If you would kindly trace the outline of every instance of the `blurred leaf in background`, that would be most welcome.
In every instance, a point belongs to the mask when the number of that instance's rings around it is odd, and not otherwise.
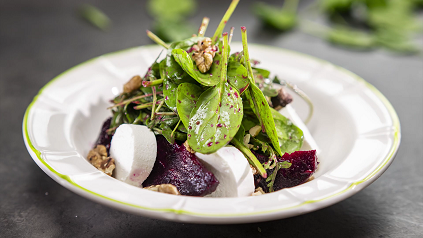
[[[190,37],[197,32],[197,28],[189,23],[186,18],[191,15],[196,11],[197,5],[196,0],[150,0],[147,4],[147,8],[150,14],[154,19],[153,30],[158,37],[167,42],[177,41],[185,39]]]
[[[111,24],[111,21],[107,15],[97,8],[89,4],[84,4],[79,7],[78,12],[81,17],[89,23],[98,28],[104,31],[105,31],[110,28]]]
[[[384,47],[390,50],[402,53],[415,53],[422,51],[414,41],[414,37],[418,34],[422,32],[423,25],[417,16],[416,11],[418,8],[423,6],[423,0],[320,0],[315,4],[310,4],[315,8],[305,7],[307,12],[298,14],[296,10],[298,2],[293,0],[285,0],[284,6],[280,9],[276,7],[263,3],[258,3],[253,5],[253,13],[261,20],[271,27],[281,31],[285,31],[299,25],[303,31],[320,37],[332,43],[352,48],[369,49],[377,47]],[[318,16],[323,16],[328,22],[328,26],[320,24],[304,18],[311,15],[310,9],[314,10]],[[298,15],[304,16],[299,19]]]
[[[280,8],[267,4],[263,2],[258,2],[253,5],[253,13],[265,24],[278,30],[285,31],[291,29],[296,25],[297,21],[297,14],[298,0],[285,0],[284,5]]]

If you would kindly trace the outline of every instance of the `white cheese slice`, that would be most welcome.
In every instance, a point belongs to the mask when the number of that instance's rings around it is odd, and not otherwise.
[[[237,148],[230,146],[222,148],[211,154],[194,153],[201,161],[203,165],[213,173],[218,180],[219,184],[214,192],[206,196],[213,197],[240,197],[249,196],[255,191],[254,181],[254,177],[250,166],[245,156]]]
[[[287,106],[280,110],[279,112],[283,115],[289,119],[298,127],[303,131],[304,137],[304,141],[301,150],[316,150],[316,154],[319,154],[320,150],[308,129],[304,123],[295,111],[295,110],[291,105],[287,105]]]
[[[157,143],[153,132],[145,126],[129,124],[122,124],[117,129],[113,137],[112,138],[110,150],[110,156],[115,159],[116,166],[115,173],[115,178],[122,181],[135,186],[142,186],[143,181],[148,177],[151,172],[155,162],[157,153]]]

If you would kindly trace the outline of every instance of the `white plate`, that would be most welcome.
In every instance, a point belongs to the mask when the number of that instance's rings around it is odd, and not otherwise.
[[[132,76],[138,74],[143,76],[148,67],[155,59],[161,50],[159,46],[144,46],[106,55],[87,61],[59,75],[42,88],[27,109],[23,123],[23,134],[28,151],[36,163],[52,178],[66,188],[93,201],[124,211],[150,217],[184,222],[203,223],[236,223],[255,222],[289,217],[310,212],[333,204],[353,195],[377,179],[391,164],[400,144],[400,126],[398,116],[389,102],[377,89],[359,77],[348,71],[321,60],[304,55],[276,48],[256,45],[250,45],[250,55],[262,62],[261,67],[269,69],[273,74],[296,84],[311,97],[315,106],[315,114],[308,126],[321,150],[319,168],[313,181],[295,187],[256,197],[228,198],[207,198],[169,195],[145,190],[125,184],[98,171],[86,161],[85,157],[98,136],[102,123],[111,114],[106,108],[110,99],[120,92],[123,84]],[[307,112],[307,105],[297,98],[293,104],[300,116],[305,117]],[[232,43],[232,50],[241,50],[241,43]]]

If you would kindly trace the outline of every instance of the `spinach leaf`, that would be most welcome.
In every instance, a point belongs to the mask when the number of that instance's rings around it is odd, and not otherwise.
[[[200,153],[212,153],[229,143],[235,135],[241,125],[243,110],[242,100],[238,91],[227,82],[227,67],[223,67],[220,76],[220,80],[219,84],[206,90],[201,94],[195,107],[190,114],[190,119],[188,125],[188,142],[191,148]],[[222,65],[227,65],[229,51],[227,34],[225,33],[222,50]]]
[[[296,12],[297,8],[298,0],[286,0],[282,8],[278,8],[261,2],[254,4],[253,8],[254,12],[252,12],[266,24],[276,29],[283,31],[288,30],[292,28],[296,25],[297,21],[297,16]]]
[[[240,63],[235,61],[229,61],[228,68],[228,80],[229,84],[236,88],[241,94],[248,88],[250,81],[248,78],[248,72],[246,68]]]
[[[179,20],[188,15],[194,13],[196,6],[196,0],[177,0],[179,1],[171,0],[150,0],[148,4],[148,9],[150,14],[154,17],[159,18],[163,18],[169,20]]]
[[[256,85],[252,80],[254,76],[251,65],[248,50],[247,35],[246,28],[242,26],[242,38],[245,63],[249,73],[251,82],[249,87],[245,94],[250,103],[251,108],[256,115],[259,120],[262,127],[262,131],[266,133],[275,149],[280,156],[283,156],[281,151],[273,117],[270,108],[266,99],[262,92]]]
[[[79,15],[94,26],[104,31],[105,31],[110,27],[111,23],[111,21],[107,15],[97,8],[89,4],[83,4],[79,9]]]
[[[198,82],[203,85],[208,86],[214,86],[218,84],[221,80],[220,75],[223,70],[223,68],[228,66],[223,64],[222,54],[223,50],[223,46],[220,42],[219,51],[214,55],[213,62],[209,71],[205,73],[201,73],[198,69],[195,63],[192,59],[190,54],[186,51],[182,49],[173,49],[172,54],[174,58],[179,64],[183,69],[186,72]]]
[[[177,101],[176,102],[177,111],[186,129],[188,127],[189,119],[191,111],[194,109],[197,102],[200,96],[203,91],[200,87],[194,84],[186,83],[181,83],[178,87],[176,93],[176,97]]]
[[[296,126],[287,118],[282,115],[277,111],[271,108],[271,112],[275,122],[277,134],[281,146],[280,147],[282,153],[291,153],[300,150],[302,146],[303,142],[303,133],[301,129]]]

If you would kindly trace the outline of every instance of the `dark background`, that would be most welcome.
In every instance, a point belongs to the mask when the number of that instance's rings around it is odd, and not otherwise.
[[[383,50],[369,51],[353,51],[331,45],[319,39],[296,30],[284,35],[263,29],[261,24],[251,14],[251,1],[241,0],[229,23],[238,29],[242,25],[248,26],[249,42],[277,46],[304,53],[326,60],[354,72],[378,88],[394,106],[401,120],[402,134],[401,146],[393,164],[377,181],[356,195],[330,207],[304,215],[286,219],[261,223],[233,225],[202,225],[177,223],[152,219],[128,214],[94,203],[67,190],[48,177],[33,161],[24,146],[21,129],[24,111],[40,88],[57,75],[71,67],[96,56],[127,48],[151,43],[144,31],[151,26],[152,20],[145,9],[145,1],[136,0],[120,1],[76,1],[54,0],[48,1],[0,0],[0,200],[0,237],[312,237],[420,237],[423,233],[423,180],[421,176],[423,169],[423,60],[422,56],[401,56]],[[75,9],[83,3],[91,3],[104,11],[113,21],[113,28],[107,32],[102,32],[78,18]],[[199,26],[203,15],[211,18],[209,29],[215,29],[230,1],[199,1],[198,11],[189,21]],[[234,37],[234,41],[241,41],[239,31]],[[310,1],[301,1],[303,6]],[[423,45],[421,37],[418,42]]]

